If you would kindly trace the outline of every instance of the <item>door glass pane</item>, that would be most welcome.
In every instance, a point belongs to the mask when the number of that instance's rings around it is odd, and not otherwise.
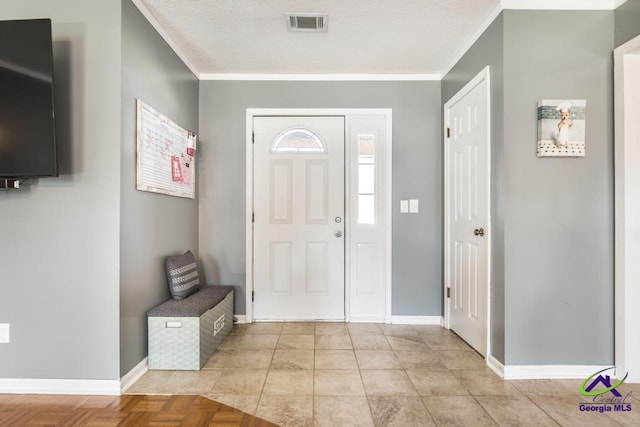
[[[326,153],[326,147],[317,134],[310,130],[305,128],[292,128],[281,133],[274,141],[272,145],[271,152],[278,153],[290,153],[294,152],[313,153]]]
[[[358,190],[359,194],[375,194],[375,166],[372,164],[360,164],[358,167],[359,171]]]
[[[358,163],[365,163],[374,164],[374,155],[375,151],[374,148],[375,135],[371,134],[358,134]]]
[[[375,196],[371,194],[362,195],[362,194],[358,196],[358,220],[359,224],[375,224]]]

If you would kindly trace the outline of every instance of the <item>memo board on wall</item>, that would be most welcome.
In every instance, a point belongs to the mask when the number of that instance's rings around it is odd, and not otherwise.
[[[155,192],[174,196],[195,199],[195,160],[196,134],[186,130],[138,99],[137,104],[137,190]]]

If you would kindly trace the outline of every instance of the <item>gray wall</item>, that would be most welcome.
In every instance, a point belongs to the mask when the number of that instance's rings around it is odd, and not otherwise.
[[[1,19],[51,18],[53,22],[54,64],[56,83],[57,132],[61,177],[33,180],[28,188],[0,193],[0,221],[3,225],[0,241],[0,266],[1,276],[0,323],[11,323],[11,344],[0,344],[0,378],[49,378],[115,380],[119,378],[119,334],[118,321],[119,287],[120,153],[120,0],[56,0],[14,0],[0,2]]]
[[[153,28],[130,0],[122,0],[122,112],[120,230],[121,247],[120,256],[120,374],[124,375],[147,355],[147,310],[170,297],[164,272],[164,259],[167,255],[182,253],[190,248],[197,255],[198,245],[198,201],[136,190],[136,98],[140,99],[188,130],[198,131],[198,82],[195,77]]]
[[[612,59],[614,11],[504,11],[504,106],[505,219],[506,363],[512,365],[557,364],[613,364],[613,155]],[[537,131],[536,112],[537,101],[545,98],[568,99],[587,99],[586,158],[536,158]]]
[[[491,210],[491,237],[492,241],[491,254],[491,353],[499,361],[504,362],[504,326],[504,206],[504,128],[503,124],[504,108],[504,95],[503,84],[504,76],[503,53],[503,16],[501,13],[460,60],[442,80],[442,101],[443,105],[484,68],[490,65],[491,113],[491,191],[492,195]]]
[[[236,313],[245,314],[245,182],[246,108],[393,108],[393,272],[392,315],[442,315],[442,171],[440,82],[283,82],[205,81],[200,85],[200,189],[200,254],[208,282],[236,285]],[[416,198],[420,200],[420,214],[399,214],[399,199]]]
[[[640,34],[640,0],[626,0],[628,1],[615,10],[615,47],[617,47],[632,39]]]

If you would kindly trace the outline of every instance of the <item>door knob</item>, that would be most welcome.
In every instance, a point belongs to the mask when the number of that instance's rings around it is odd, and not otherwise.
[[[474,235],[477,236],[484,236],[485,233],[484,228],[474,229]]]
[[[335,236],[338,238],[342,237],[343,234],[342,231],[338,230],[335,232]]]

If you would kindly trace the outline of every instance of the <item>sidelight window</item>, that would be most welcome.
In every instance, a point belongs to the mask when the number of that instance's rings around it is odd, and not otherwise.
[[[358,134],[357,140],[358,146],[358,224],[375,224],[375,204],[376,190],[375,167],[375,134],[365,133],[367,134]]]

